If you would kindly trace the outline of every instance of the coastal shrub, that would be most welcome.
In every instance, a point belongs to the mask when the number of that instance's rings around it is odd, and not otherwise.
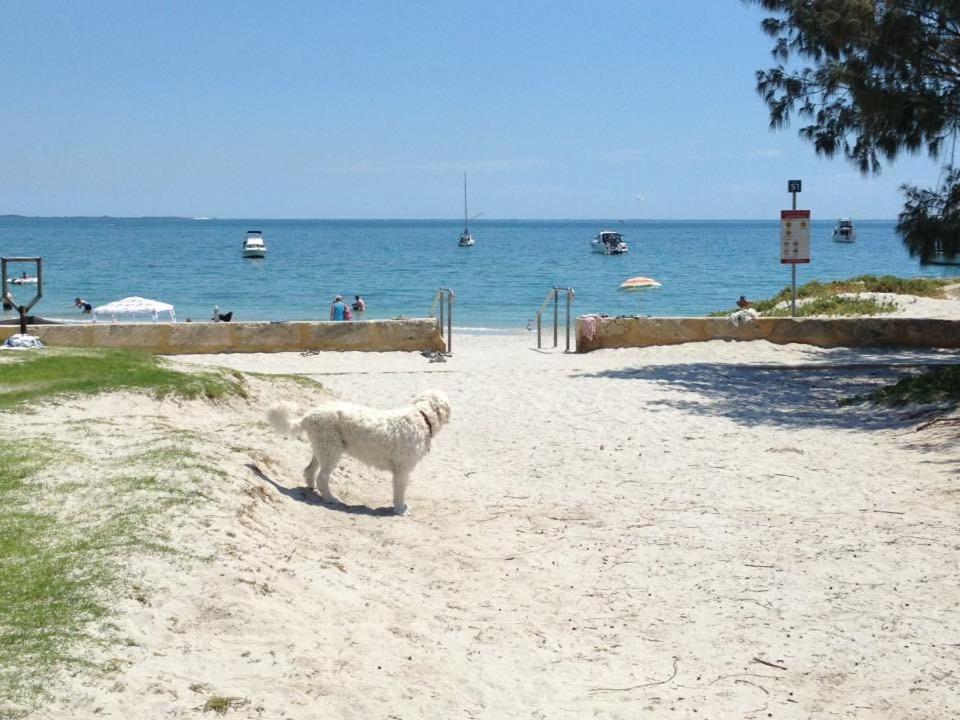
[[[920,375],[905,378],[892,385],[880,389],[866,396],[861,396],[852,400],[868,400],[882,405],[896,406],[916,403],[921,404],[944,402],[951,404],[960,403],[960,365],[930,370]]]
[[[826,316],[872,316],[892,312],[897,307],[891,302],[855,297],[824,296],[809,300],[797,306],[797,317]],[[791,317],[791,306],[774,309],[770,309],[761,313],[767,317]]]
[[[811,300],[804,298],[805,302],[797,304],[797,317],[826,316],[872,316],[891,312],[896,309],[895,304],[887,301],[880,301],[867,298],[828,296],[817,297]],[[750,304],[765,317],[791,317],[791,306],[775,307],[780,301],[775,302],[768,300]],[[711,317],[724,317],[730,314],[733,310],[711,313]]]
[[[863,275],[849,279],[825,282],[813,281],[797,286],[797,299],[816,298],[819,304],[810,303],[798,307],[798,316],[821,315],[867,315],[893,311],[896,307],[887,302],[879,303],[874,307],[866,300],[858,302],[828,302],[827,299],[841,294],[870,292],[902,294],[938,298],[945,297],[944,288],[955,280],[940,278],[902,278],[890,275]],[[751,302],[751,306],[764,316],[789,316],[791,311],[774,310],[778,304],[790,301],[792,296],[791,287],[787,285],[771,298]],[[736,308],[714,313],[710,316],[727,316]]]
[[[939,298],[944,297],[943,288],[953,281],[940,278],[902,278],[890,275],[877,276],[873,275],[863,275],[849,279],[825,282],[813,281],[798,286],[797,298],[821,297],[840,294],[869,292],[903,294]],[[773,304],[791,299],[791,286],[786,286],[773,298],[769,301]]]
[[[231,396],[246,396],[245,386],[241,374],[208,371],[188,372],[173,369],[159,357],[148,353],[111,349],[76,351],[50,350],[25,352],[14,361],[4,363],[0,378],[0,411],[37,403],[57,396],[94,394],[122,390],[148,392],[159,398],[174,396],[189,400],[200,398],[215,400]]]

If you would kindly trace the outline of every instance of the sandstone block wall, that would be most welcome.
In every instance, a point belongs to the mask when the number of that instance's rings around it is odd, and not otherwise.
[[[30,325],[27,330],[48,346],[128,348],[162,354],[282,352],[311,350],[334,351],[400,351],[445,350],[445,344],[434,319],[377,320],[358,322],[283,322],[219,323],[203,322],[181,323],[92,323],[61,325]],[[19,326],[0,326],[0,342],[19,331]]]
[[[935,319],[898,318],[760,318],[746,325],[734,326],[725,318],[655,317],[645,318],[625,317],[596,319],[591,333],[592,323],[581,317],[576,320],[577,352],[585,352],[605,348],[639,347],[716,340],[765,340],[778,344],[799,343],[825,347],[898,346],[960,348],[960,321]]]

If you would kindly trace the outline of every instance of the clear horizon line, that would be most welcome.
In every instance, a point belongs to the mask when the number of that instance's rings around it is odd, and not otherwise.
[[[385,222],[442,222],[463,223],[460,219],[453,217],[412,218],[394,217],[263,217],[217,216],[149,215],[27,215],[16,213],[0,213],[0,218],[43,219],[80,219],[87,220],[102,219],[135,220],[156,219],[194,221],[243,221],[264,222],[287,221],[326,222],[368,221]],[[678,218],[674,217],[652,218],[613,218],[588,217],[576,218],[530,217],[476,218],[470,222],[479,224],[493,222],[596,222],[600,223],[639,222],[779,222],[779,218],[772,216],[768,218],[734,218],[698,217]],[[872,218],[859,218],[856,222],[886,222],[897,221],[896,217],[885,218],[874,217]],[[814,216],[812,220],[834,220],[833,216],[819,217]]]

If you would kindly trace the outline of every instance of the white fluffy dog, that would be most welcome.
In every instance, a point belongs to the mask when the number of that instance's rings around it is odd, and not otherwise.
[[[408,514],[409,509],[405,502],[405,494],[412,470],[431,448],[432,438],[449,419],[452,413],[446,396],[442,391],[430,390],[415,395],[412,405],[390,410],[379,410],[345,402],[332,402],[322,405],[293,422],[289,418],[296,412],[290,405],[278,404],[269,409],[267,416],[272,427],[282,435],[295,436],[305,433],[312,447],[312,458],[303,473],[309,487],[318,491],[325,502],[339,502],[329,486],[330,476],[343,454],[348,454],[373,467],[392,472],[394,513],[400,515]]]

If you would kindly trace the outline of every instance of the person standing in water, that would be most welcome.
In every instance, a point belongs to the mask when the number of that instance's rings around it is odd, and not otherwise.
[[[341,295],[337,295],[332,304],[330,310],[330,320],[335,321],[342,321],[346,320],[346,305],[343,303]]]
[[[92,311],[92,304],[79,297],[76,297],[74,303],[74,307],[79,308],[83,314],[90,314]]]

